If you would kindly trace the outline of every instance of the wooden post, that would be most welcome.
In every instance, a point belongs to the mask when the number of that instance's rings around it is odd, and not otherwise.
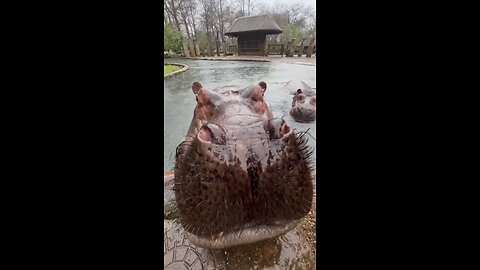
[[[311,37],[310,42],[308,46],[306,57],[312,58],[311,57],[313,52],[313,48],[315,39],[313,37],[312,39]]]
[[[288,43],[287,54],[286,52],[286,57],[293,57],[294,54],[295,42],[296,39],[294,38],[292,38],[292,41]]]
[[[303,46],[304,42],[304,39],[302,39],[302,41],[300,43],[298,55],[298,57],[302,57],[303,53],[304,45]]]

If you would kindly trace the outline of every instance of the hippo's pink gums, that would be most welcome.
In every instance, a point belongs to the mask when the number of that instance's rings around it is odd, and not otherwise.
[[[185,140],[177,148],[175,170],[175,195],[180,215],[180,222],[192,243],[205,248],[223,248],[260,241],[283,234],[294,228],[299,220],[310,212],[313,194],[310,153],[304,133],[295,133],[284,120],[274,118],[263,98],[263,94],[267,87],[264,82],[243,89],[233,86],[224,86],[211,91],[206,89],[200,83],[196,82],[191,86],[197,100],[193,118]]]

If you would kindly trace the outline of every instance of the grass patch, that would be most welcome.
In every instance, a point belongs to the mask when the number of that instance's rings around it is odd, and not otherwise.
[[[174,65],[164,65],[164,76],[169,74],[173,72],[181,69],[182,67]]]

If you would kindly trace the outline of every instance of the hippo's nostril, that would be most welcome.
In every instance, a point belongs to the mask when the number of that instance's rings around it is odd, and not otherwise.
[[[221,145],[225,145],[226,141],[225,136],[225,131],[220,127],[216,125],[212,124],[206,124],[201,127],[201,128],[198,134],[198,138],[205,142],[209,142]]]
[[[285,123],[285,122],[284,120],[280,128],[280,133],[283,135],[287,134],[290,130],[289,126]]]
[[[286,134],[290,132],[290,128],[286,123],[284,119],[280,119],[276,118],[275,119],[271,119],[265,122],[264,127],[264,129],[268,132],[270,139],[280,139]]]
[[[206,126],[202,126],[198,134],[198,138],[202,140],[202,141],[211,142],[213,135],[210,129]]]

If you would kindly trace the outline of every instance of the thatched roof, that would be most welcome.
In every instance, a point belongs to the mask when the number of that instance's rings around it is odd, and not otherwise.
[[[258,16],[241,17],[237,18],[229,29],[224,35],[231,36],[237,36],[243,32],[265,32],[268,34],[279,34],[283,32],[281,28],[277,24],[270,16],[266,15],[256,15]]]

